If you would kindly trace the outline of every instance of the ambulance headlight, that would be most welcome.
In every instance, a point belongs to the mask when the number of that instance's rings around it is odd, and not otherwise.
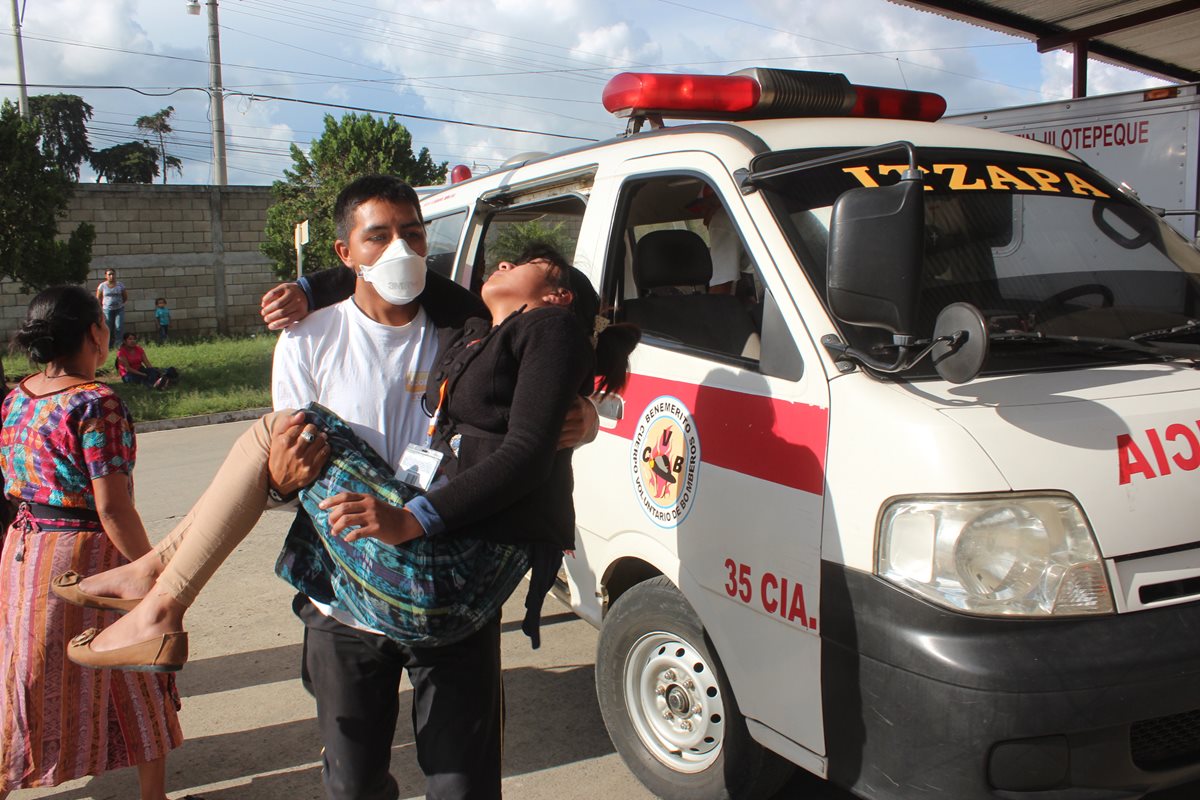
[[[1107,576],[1092,532],[1081,509],[1071,497],[1049,495],[1002,495],[966,498],[915,498],[896,501],[885,509],[879,531],[876,570],[880,576],[920,596],[957,610],[982,615],[1043,616],[1113,613],[1114,608]]]

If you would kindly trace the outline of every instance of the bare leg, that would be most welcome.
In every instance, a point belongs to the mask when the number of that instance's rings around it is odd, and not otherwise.
[[[192,509],[167,538],[169,545],[160,552],[158,548],[122,569],[136,582],[152,575],[156,576],[153,586],[134,609],[98,634],[91,644],[91,649],[101,652],[139,643],[165,634],[183,630],[183,614],[219,566],[245,537],[259,519],[267,501],[267,461],[273,424],[285,414],[271,414],[260,420],[239,438],[211,484]],[[124,588],[108,586],[108,592],[122,592],[114,596],[139,596],[132,586]],[[173,551],[163,564],[162,553]],[[96,579],[104,580],[106,573],[101,573]]]
[[[140,788],[140,800],[167,800],[165,786],[165,756],[137,765],[138,776]]]

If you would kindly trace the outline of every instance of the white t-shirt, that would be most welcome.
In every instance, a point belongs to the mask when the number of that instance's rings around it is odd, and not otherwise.
[[[273,405],[276,410],[299,408],[314,400],[340,416],[368,443],[396,467],[409,442],[426,443],[429,422],[420,405],[435,358],[437,345],[436,331],[422,308],[408,325],[397,327],[374,322],[350,298],[330,307],[318,310],[282,333],[274,351],[272,382]],[[345,610],[312,601],[321,612],[350,627],[381,633],[361,624]]]
[[[372,446],[396,468],[409,442],[425,443],[429,421],[420,405],[433,364],[437,345],[435,331],[423,308],[407,326],[391,326],[372,321],[349,299],[316,312],[284,331],[275,347],[272,378],[272,393],[274,409],[299,408],[314,400],[343,418],[365,442]]]
[[[715,211],[708,224],[709,245],[712,264],[712,276],[709,286],[717,286],[737,280],[741,269],[742,251],[740,239],[724,209],[720,208]]]

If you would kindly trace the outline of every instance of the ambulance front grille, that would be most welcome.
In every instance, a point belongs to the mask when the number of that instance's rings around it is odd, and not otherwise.
[[[1152,771],[1172,768],[1200,761],[1200,710],[1196,710],[1133,723],[1130,733],[1130,745],[1133,762],[1140,769]]]

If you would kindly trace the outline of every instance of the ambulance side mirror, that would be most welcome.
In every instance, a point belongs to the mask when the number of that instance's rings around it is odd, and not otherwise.
[[[833,205],[829,236],[827,281],[830,307],[836,317],[846,323],[884,329],[895,335],[914,336],[923,261],[924,229],[924,184],[920,179],[907,179],[890,186],[852,189],[843,193]]]

